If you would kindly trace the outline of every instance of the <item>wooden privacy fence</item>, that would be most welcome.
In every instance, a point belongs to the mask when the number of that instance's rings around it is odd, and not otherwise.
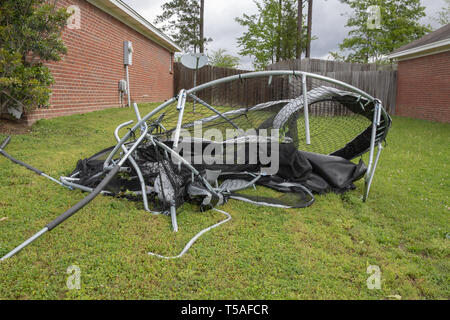
[[[207,65],[197,71],[197,85],[198,85],[214,80],[238,74],[247,73],[253,71],[218,67],[214,67]],[[194,81],[194,70],[184,67],[181,63],[177,62],[178,63],[174,63],[174,87],[176,94],[182,89],[189,89],[193,87]]]
[[[397,65],[364,64],[315,59],[295,59],[279,62],[268,66],[267,70],[297,70],[319,74],[347,83],[364,91],[376,98],[382,101],[384,107],[390,114],[395,114],[396,97],[397,87]]]
[[[274,78],[272,84],[268,84],[268,77],[263,78],[258,78],[246,79],[242,81],[238,80],[231,82],[220,84],[197,93],[198,97],[210,104],[218,106],[231,107],[251,107],[263,102],[285,99],[292,96],[292,92],[289,91],[289,85],[287,82],[287,77],[281,78]],[[248,70],[242,70],[216,67],[207,66],[197,71],[197,85],[199,85],[214,80],[234,75],[252,72]],[[176,93],[183,89],[189,89],[193,87],[194,75],[194,70],[189,69],[176,62],[174,69],[174,88]]]
[[[294,59],[292,60],[287,60],[272,64],[267,67],[267,70],[298,70],[315,73],[320,72],[333,72],[356,71],[393,71],[397,70],[397,65],[390,65],[370,63],[371,64],[352,63],[329,60],[313,59]]]
[[[358,88],[381,100],[388,113],[395,114],[397,79],[397,65],[360,64],[314,59],[284,61],[270,65],[266,70],[296,70],[314,73],[322,75],[345,82]],[[252,106],[267,101],[268,97],[281,99],[286,98],[289,84],[285,80],[274,79],[280,83],[269,86],[266,78],[245,83],[239,87],[232,84],[224,84],[212,89],[205,89],[199,97],[212,104],[232,106]],[[206,66],[197,72],[197,85],[228,76],[245,73],[253,71]],[[175,63],[174,72],[174,88],[176,93],[183,89],[193,88],[194,71],[186,68],[181,63]]]

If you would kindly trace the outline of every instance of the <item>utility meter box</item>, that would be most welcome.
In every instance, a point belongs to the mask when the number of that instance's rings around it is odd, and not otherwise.
[[[120,80],[119,83],[119,91],[125,94],[127,94],[127,84],[126,80]]]
[[[128,41],[124,41],[124,65],[132,65],[132,61],[133,47],[132,42]]]

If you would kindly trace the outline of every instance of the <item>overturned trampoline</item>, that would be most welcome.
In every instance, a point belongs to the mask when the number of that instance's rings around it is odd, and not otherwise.
[[[212,81],[188,90],[184,89],[146,115],[141,117],[138,106],[134,104],[136,122],[132,120],[118,125],[114,133],[117,144],[78,162],[72,173],[58,180],[7,154],[4,150],[11,138],[6,139],[0,147],[0,153],[14,162],[69,189],[78,189],[89,193],[86,197],[47,225],[39,232],[4,256],[1,260],[11,257],[45,233],[52,230],[77,212],[100,194],[142,201],[143,209],[151,214],[163,214],[171,217],[173,230],[178,232],[177,209],[187,201],[197,203],[199,210],[215,210],[226,215],[226,219],[200,232],[189,242],[178,256],[170,257],[149,253],[164,258],[180,258],[201,235],[231,219],[230,215],[218,208],[230,199],[245,201],[257,205],[285,208],[306,208],[314,203],[315,195],[330,192],[343,193],[356,188],[354,182],[364,178],[365,182],[362,198],[366,202],[385,140],[391,125],[391,119],[379,101],[365,92],[343,82],[315,74],[297,71],[266,71],[236,75]],[[264,186],[278,191],[278,196],[269,198],[242,191],[257,186]],[[367,166],[362,159],[367,152],[368,156]]]

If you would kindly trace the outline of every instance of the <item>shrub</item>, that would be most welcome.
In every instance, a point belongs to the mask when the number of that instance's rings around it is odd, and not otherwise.
[[[59,61],[67,51],[61,38],[61,33],[70,15],[65,8],[57,9],[56,1],[36,0],[2,0],[0,6],[0,110],[8,110],[18,118],[23,111],[30,111],[35,109],[39,106],[47,105],[51,94],[50,86],[54,81],[49,69],[44,63],[48,61]]]

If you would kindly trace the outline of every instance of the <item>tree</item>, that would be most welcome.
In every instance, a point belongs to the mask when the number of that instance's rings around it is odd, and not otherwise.
[[[306,52],[305,57],[310,59],[311,51],[311,41],[313,40],[312,33],[313,4],[313,0],[297,0],[297,11],[298,9],[297,18],[297,35],[303,35],[303,30],[302,32],[304,22],[303,19],[303,2],[307,2],[308,4],[307,27],[305,47],[306,47]],[[302,38],[297,44],[296,53],[297,51],[296,58],[301,60],[301,54],[302,52],[301,48]]]
[[[163,31],[168,33],[183,50],[187,52],[192,51],[196,52],[198,51],[203,52],[205,44],[213,40],[204,38],[203,31],[204,31],[203,24],[204,0],[171,0],[162,5],[163,13],[156,17],[155,24],[165,23],[160,27]]]
[[[297,16],[297,35],[302,35],[303,33],[303,0],[298,0],[297,3],[297,11],[298,9]],[[302,54],[301,45],[301,40],[300,38],[299,41],[297,41],[296,53],[296,57],[297,59],[301,59],[301,52]]]
[[[306,56],[306,58],[310,58],[311,56],[311,50],[312,32],[312,28],[313,8],[313,0],[308,0],[308,15],[307,32]]]
[[[239,58],[231,55],[227,54],[225,49],[219,49],[216,51],[212,51],[212,55],[208,55],[210,65],[217,67],[231,68],[235,68],[239,65],[240,61]]]
[[[19,115],[22,111],[30,111],[41,105],[47,105],[51,91],[50,86],[54,81],[48,67],[43,63],[49,61],[59,61],[61,57],[67,50],[60,37],[70,15],[65,8],[56,9],[56,1],[36,0],[1,0],[0,5],[0,109],[12,108],[18,110]]]
[[[204,53],[204,41],[201,40],[204,39],[204,0],[201,0],[200,7],[200,44],[199,42],[200,48],[200,53]]]
[[[295,58],[298,54],[299,50],[304,51],[306,43],[300,40],[306,38],[305,28],[301,28],[302,35],[299,34],[298,21],[298,2],[295,0],[262,0],[259,2],[254,0],[258,10],[258,14],[250,15],[244,14],[242,18],[234,18],[238,23],[248,29],[237,41],[241,49],[238,53],[245,56],[252,56],[254,59],[254,68],[262,70],[269,64],[282,60]]]
[[[447,6],[442,8],[440,12],[439,11],[436,18],[432,19],[439,23],[440,26],[442,26],[446,25],[450,23],[450,0],[445,0]]]
[[[379,63],[386,62],[386,56],[396,49],[412,41],[421,37],[430,31],[429,27],[422,25],[418,22],[421,18],[425,16],[425,7],[421,6],[420,0],[341,0],[341,2],[348,4],[355,12],[349,17],[346,26],[352,28],[347,37],[339,46],[340,52],[330,53],[335,57],[342,57],[345,61],[362,63],[375,62]],[[368,11],[370,6],[378,6],[373,8],[379,8],[381,20],[379,25],[372,23]]]

